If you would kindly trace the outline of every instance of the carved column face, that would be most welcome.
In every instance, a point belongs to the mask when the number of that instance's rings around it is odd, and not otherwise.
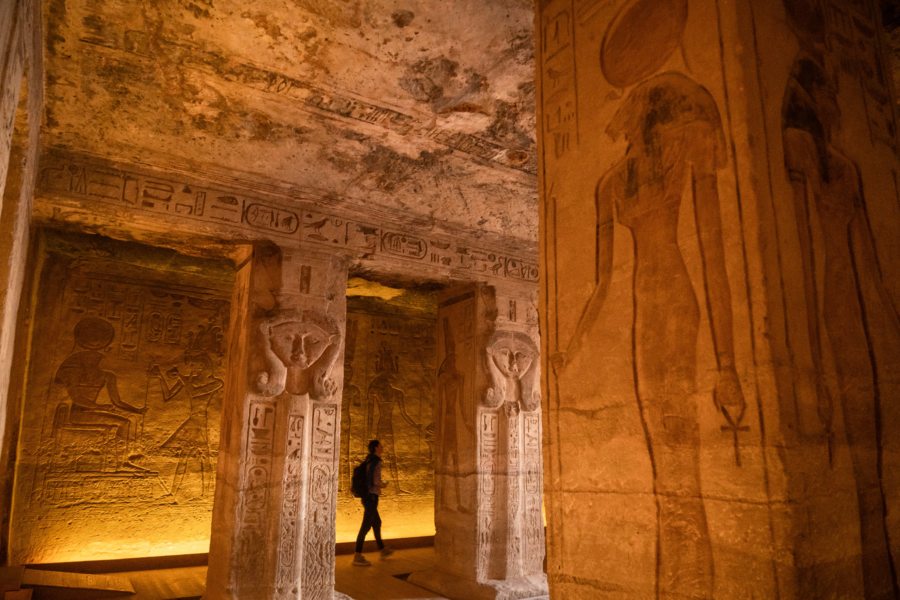
[[[536,369],[538,354],[537,346],[527,334],[519,331],[496,331],[487,345],[488,369],[491,376],[492,384],[485,397],[485,403],[489,406],[498,406],[506,402],[510,410],[535,410],[540,402]]]
[[[295,395],[308,395],[315,400],[322,400],[334,394],[336,387],[330,373],[341,347],[340,329],[334,319],[320,310],[285,309],[280,311],[278,316],[264,321],[260,326],[258,340],[267,368],[256,375],[257,390],[264,395],[273,396],[285,392]]]
[[[283,321],[269,327],[270,341],[273,351],[287,368],[295,368],[305,370],[321,356],[325,349],[329,339],[328,334],[320,328],[313,324],[296,321]]]
[[[435,544],[439,566],[433,571],[415,573],[409,580],[435,591],[460,596],[501,589],[525,596],[546,594],[546,580],[543,574],[543,528],[540,516],[541,497],[540,406],[537,346],[528,333],[534,321],[517,322],[517,311],[511,308],[503,319],[498,318],[496,290],[488,286],[474,285],[445,291],[438,310],[439,332],[438,411],[436,426],[438,433],[438,459],[436,463]],[[526,303],[531,290],[517,292]],[[515,303],[504,296],[510,307]]]
[[[229,393],[232,433],[237,439],[226,458],[219,463],[219,473],[228,473],[243,465],[243,471],[230,476],[238,484],[217,498],[217,509],[208,580],[209,598],[225,597],[234,589],[242,599],[329,598],[333,594],[335,504],[337,488],[336,460],[339,437],[341,371],[346,280],[346,266],[337,258],[285,251],[283,255],[268,248],[246,267],[249,275],[240,279],[246,287],[235,294],[246,302],[234,312],[241,337],[231,340],[240,351],[232,359],[236,371],[246,373],[244,384],[237,380]]]

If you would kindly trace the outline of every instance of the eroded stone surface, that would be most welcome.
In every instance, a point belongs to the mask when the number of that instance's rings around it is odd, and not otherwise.
[[[268,0],[250,7],[235,2],[151,2],[137,9],[131,2],[48,2],[48,57],[47,143],[113,158],[140,157],[141,162],[176,167],[186,159],[208,172],[225,172],[252,181],[272,181],[329,197],[338,203],[371,203],[470,228],[531,240],[536,238],[532,10],[530,1],[458,2],[451,6],[425,1],[339,2]]]

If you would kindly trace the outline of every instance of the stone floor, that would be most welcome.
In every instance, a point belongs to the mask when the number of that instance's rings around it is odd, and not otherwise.
[[[409,599],[442,599],[443,597],[406,582],[403,577],[414,571],[421,570],[434,566],[434,551],[432,547],[397,550],[389,559],[379,560],[377,551],[366,555],[372,563],[372,567],[354,567],[351,563],[353,554],[336,556],[336,590],[345,594],[356,600]]]
[[[351,563],[353,555],[337,555],[336,560],[336,590],[354,600],[380,600],[419,599],[440,600],[444,598],[407,582],[404,577],[413,571],[428,568],[434,564],[433,547],[398,549],[389,559],[380,560],[377,552],[367,553],[373,565],[369,567],[354,567]],[[136,594],[118,597],[129,600],[193,600],[201,598],[205,588],[206,566],[123,572],[115,574],[129,579]],[[35,597],[44,600],[54,600],[58,598],[73,598],[71,591],[44,589],[36,592]]]

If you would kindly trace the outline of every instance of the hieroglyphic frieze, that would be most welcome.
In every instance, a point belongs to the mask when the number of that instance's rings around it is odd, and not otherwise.
[[[40,188],[45,193],[65,195],[90,200],[94,200],[140,211],[175,216],[181,219],[196,220],[216,225],[222,225],[255,231],[266,236],[294,238],[300,224],[298,212],[274,204],[214,187],[194,185],[176,177],[158,177],[108,166],[102,166],[83,161],[49,158],[41,171]]]
[[[420,262],[433,267],[443,267],[480,276],[484,276],[528,282],[537,282],[539,274],[537,265],[527,260],[497,252],[404,232],[391,230],[374,225],[332,216],[319,211],[307,210],[302,212],[301,241],[332,245],[371,254],[378,252],[402,259]]]
[[[275,239],[284,244],[311,244],[336,248],[367,259],[382,257],[415,262],[432,269],[443,269],[453,273],[526,282],[538,282],[538,264],[526,258],[401,229],[393,229],[315,209],[305,209],[295,201],[274,202],[222,186],[195,183],[182,175],[170,173],[162,176],[146,173],[130,166],[107,163],[81,156],[51,153],[43,158],[39,182],[39,195],[64,197],[99,202],[127,210],[197,221],[229,235],[233,232],[262,239]]]

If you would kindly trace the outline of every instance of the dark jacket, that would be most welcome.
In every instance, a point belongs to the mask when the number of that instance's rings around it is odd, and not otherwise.
[[[383,487],[382,474],[382,459],[374,454],[370,454],[367,458],[368,465],[366,469],[368,490],[370,494],[380,495]]]

